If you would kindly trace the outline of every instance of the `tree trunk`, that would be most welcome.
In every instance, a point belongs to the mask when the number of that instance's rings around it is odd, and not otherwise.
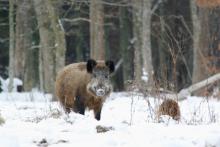
[[[20,78],[23,82],[24,90],[27,91],[31,90],[32,88],[37,86],[38,68],[37,70],[35,59],[36,61],[36,49],[32,49],[32,38],[33,34],[32,29],[33,21],[32,17],[33,15],[32,11],[33,9],[32,5],[31,0],[18,0],[17,2],[16,17],[16,38],[15,57],[14,56],[15,64],[15,77],[16,77]]]
[[[26,0],[19,0],[17,1],[16,14],[16,37],[15,54],[14,58],[15,64],[14,70],[15,68],[15,77],[19,78],[19,79],[23,80],[24,74],[24,72],[25,56],[26,58],[25,54],[27,50],[25,42],[25,39],[27,39],[27,36],[24,35],[28,35],[25,32],[28,26],[27,22],[31,22],[29,21],[25,21],[29,18],[28,15],[30,13],[27,13],[28,6],[26,4]],[[28,30],[29,32],[27,33],[30,33],[30,30]],[[29,45],[28,47],[30,47]]]
[[[195,1],[191,1],[191,11],[193,26],[193,56],[194,54],[193,61],[193,70],[192,83],[194,83],[198,82],[206,77],[203,73],[206,71],[204,67],[205,64],[203,63],[204,59],[204,57],[202,51],[200,47],[200,42],[201,28],[201,24],[199,18],[198,9],[200,9],[196,6]]]
[[[39,29],[40,43],[40,52],[41,58],[39,62],[40,62],[41,68],[40,72],[41,71],[40,75],[41,77],[40,79],[43,87],[40,88],[46,92],[52,92],[53,94],[53,84],[55,80],[55,74],[54,76],[55,71],[54,48],[54,41],[55,39],[52,26],[51,27],[51,23],[49,15],[49,11],[46,4],[46,1],[42,0],[34,0],[34,5],[37,17],[38,25]]]
[[[193,80],[192,78],[193,83],[199,82],[209,76],[209,70],[208,72],[207,62],[208,62],[206,57],[208,54],[208,39],[209,33],[208,18],[208,11],[206,10],[201,10],[201,12],[199,12],[200,17],[197,20],[196,16],[193,16],[193,23],[194,35],[193,37],[194,41],[193,46],[194,44],[194,53],[193,72]],[[203,26],[205,26],[200,29],[200,25],[202,24]],[[198,34],[199,32],[199,36],[197,36]],[[193,10],[193,5],[192,8]],[[192,14],[195,15],[197,14]],[[198,21],[200,20],[201,22]],[[196,38],[197,37],[199,38]]]
[[[137,83],[138,88],[140,88],[142,80],[141,81],[142,71],[141,54],[142,41],[141,37],[143,36],[141,34],[143,30],[142,29],[142,1],[140,1],[132,0],[133,12],[133,40],[132,40],[134,44],[134,78],[136,85]]]
[[[30,48],[26,51],[25,55],[26,53],[25,62],[24,77],[23,82],[24,80],[23,85],[24,91],[30,91],[34,88],[37,88],[39,83],[39,70],[38,55],[39,57],[38,52],[39,52],[38,49],[30,49]]]
[[[15,40],[15,36],[14,21],[14,0],[9,0],[9,36],[10,40],[9,49],[9,83],[8,88],[9,92],[12,92],[13,88],[13,84],[14,72],[14,54]]]
[[[134,46],[135,50],[135,78],[138,83],[142,82],[143,86],[147,88],[152,87],[153,81],[153,67],[152,62],[151,43],[151,37],[150,39],[151,33],[150,29],[151,27],[151,1],[145,0],[138,0],[140,1],[133,0],[133,26],[134,24],[133,33],[135,42]]]
[[[129,19],[129,12],[127,7],[120,7],[120,19],[119,17],[120,25],[120,44],[121,54],[123,61],[123,81],[126,82],[128,80],[132,80],[133,76],[133,61],[130,59],[133,59],[133,51],[131,47],[130,46],[130,40],[132,36],[131,35],[132,28],[131,27],[131,23]]]
[[[151,1],[147,0],[143,0],[143,6],[142,26],[143,27],[142,30],[142,53],[143,65],[143,69],[142,74],[147,77],[147,81],[144,81],[147,83],[145,83],[147,87],[152,87],[153,83],[153,65],[152,60],[151,43]]]
[[[91,50],[90,57],[95,59],[98,60],[104,60],[105,58],[105,50],[104,33],[104,9],[102,4],[102,0],[91,0],[90,3],[90,48]]]
[[[64,34],[61,28],[61,24],[59,22],[58,16],[56,13],[51,1],[38,0],[34,0],[35,9],[37,17],[39,30],[40,38],[40,47],[39,60],[40,82],[41,87],[45,92],[54,93],[54,84],[56,76],[56,74],[59,70],[61,68],[64,66],[65,56],[65,41]]]
[[[55,75],[61,69],[64,67],[65,63],[65,62],[66,44],[64,31],[60,20],[59,19],[59,14],[56,12],[60,11],[58,10],[56,5],[57,5],[56,1],[52,0],[45,1],[47,2],[47,6],[49,11],[49,15],[51,22],[51,23],[55,37],[55,43],[54,41],[55,51],[55,66],[56,70]],[[56,3],[51,3],[54,2]]]

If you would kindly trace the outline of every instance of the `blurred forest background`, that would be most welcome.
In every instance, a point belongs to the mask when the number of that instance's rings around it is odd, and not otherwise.
[[[0,0],[0,76],[4,79],[11,77],[17,77],[23,81],[23,91],[29,91],[33,88],[37,88],[44,92],[53,93],[55,80],[57,72],[65,65],[76,62],[85,61],[90,58],[99,59],[110,59],[114,61],[116,65],[116,71],[113,77],[115,91],[121,91],[127,89],[130,84],[138,83],[145,81],[145,87],[160,87],[166,90],[177,92],[182,89],[192,84],[200,81],[220,71],[220,13],[219,0],[110,0]]]

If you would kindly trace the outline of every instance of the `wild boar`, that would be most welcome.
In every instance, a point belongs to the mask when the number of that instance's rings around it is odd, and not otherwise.
[[[114,70],[115,69],[114,62],[109,60],[107,61],[96,61],[90,58],[87,62],[83,62],[71,64],[63,68],[58,74],[56,79],[55,88],[56,94],[60,103],[68,114],[71,110],[80,114],[84,115],[86,107],[94,111],[94,115],[97,120],[101,120],[101,112],[103,104],[112,91],[112,85],[110,81],[110,77]]]

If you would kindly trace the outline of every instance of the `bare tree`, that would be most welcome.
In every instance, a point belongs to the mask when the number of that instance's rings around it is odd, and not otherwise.
[[[53,4],[51,0],[46,1],[42,0],[34,0],[34,4],[37,17],[38,24],[40,37],[40,46],[39,61],[39,65],[41,89],[45,91],[46,92],[54,93],[54,83],[56,76],[56,74],[61,67],[64,66],[65,52],[65,40],[64,35],[61,24],[60,25],[58,15],[56,12]]]
[[[134,0],[132,1],[133,11],[133,37],[134,37],[132,41],[134,44],[134,78],[136,79],[134,79],[137,84],[140,84],[141,82],[142,71],[141,54],[141,45],[142,41],[141,38],[142,26],[142,2],[141,0],[139,1]]]
[[[50,0],[47,1],[47,5],[49,12],[49,18],[50,16],[51,25],[53,29],[55,40],[55,45],[54,43],[55,49],[55,69],[56,73],[61,69],[64,67],[65,63],[66,44],[65,38],[64,31],[62,24],[59,18],[59,14],[58,3],[59,5],[58,1]]]
[[[150,35],[151,31],[150,32],[151,24],[151,13],[152,15],[151,6],[151,1],[147,0],[134,0],[132,1],[133,11],[133,30],[135,45],[134,43],[135,53],[135,78],[138,83],[142,81],[141,77],[143,76],[147,78],[148,79],[144,79],[145,86],[148,87],[152,86],[153,78],[153,67],[152,62],[151,43]]]
[[[52,82],[53,84],[55,80],[54,74],[55,72],[54,67],[54,58],[53,54],[54,46],[54,35],[52,29],[50,20],[49,15],[49,11],[47,8],[46,1],[42,0],[34,0],[34,5],[37,17],[38,25],[39,29],[40,41],[40,56],[39,63],[41,68],[40,71],[40,82],[42,87],[39,87],[46,92],[52,92],[53,90]]]
[[[104,60],[105,58],[105,50],[104,33],[104,10],[102,2],[102,0],[91,0],[90,3],[90,48],[91,48],[90,52],[90,57],[99,60]]]
[[[26,91],[30,90],[34,87],[36,86],[38,71],[35,62],[34,63],[36,57],[34,53],[36,52],[36,49],[32,49],[33,31],[32,32],[33,20],[33,10],[32,1],[30,0],[17,0],[16,15],[16,39],[15,54],[14,58],[15,62],[15,77],[19,78],[23,81],[24,85],[24,90]]]
[[[129,12],[129,7],[120,7],[119,14],[120,14],[119,18],[120,24],[120,47],[119,47],[121,51],[121,56],[123,60],[123,82],[125,83],[132,79],[133,77],[133,59],[132,61],[134,54],[133,49],[131,46],[130,41],[132,37],[132,25],[131,27],[132,22],[129,17],[131,14],[130,10]]]
[[[31,14],[27,12],[28,7],[30,7],[30,0],[29,2],[26,0],[17,0],[16,5],[17,5],[16,10],[16,34],[15,55],[14,59],[15,63],[15,77],[19,78],[23,80],[24,70],[25,58],[25,54],[27,50],[27,45],[30,49],[29,40],[31,43],[31,39],[29,36],[25,36],[31,33],[28,24],[30,21],[26,21],[30,18],[29,14]]]
[[[9,91],[10,92],[11,92],[13,88],[13,84],[14,72],[14,54],[15,40],[15,36],[14,21],[14,0],[9,0],[9,35],[10,39],[9,50],[9,80],[10,78],[8,87]]]
[[[202,68],[203,64],[201,64],[202,56],[203,56],[201,51],[200,48],[199,44],[200,42],[199,43],[201,24],[199,18],[198,9],[199,9],[196,4],[195,1],[191,1],[191,12],[192,16],[193,30],[193,52],[194,50],[193,55],[194,55],[193,59],[194,57],[193,64],[193,71],[192,82],[195,83],[199,81],[200,80],[201,80],[200,74],[202,74]]]
[[[146,82],[147,86],[152,86],[153,82],[153,65],[152,61],[151,44],[151,37],[150,39],[151,33],[151,13],[152,15],[151,8],[151,1],[149,0],[143,0],[143,7],[142,26],[143,27],[142,30],[142,50],[143,68],[143,74],[146,74],[147,78],[148,78]]]
[[[209,51],[208,46],[208,40],[207,38],[209,33],[208,26],[208,11],[206,10],[202,10],[198,11],[199,8],[195,5],[195,2],[191,2],[191,8],[193,24],[193,44],[194,56],[193,69],[193,73],[192,82],[195,83],[200,81],[206,78],[210,75],[207,65],[207,56]],[[203,25],[203,29],[201,29],[201,25]]]

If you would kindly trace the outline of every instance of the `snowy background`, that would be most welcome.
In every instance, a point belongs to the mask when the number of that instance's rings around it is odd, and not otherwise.
[[[48,147],[84,147],[88,146],[97,147],[144,147],[148,146],[155,147],[220,147],[220,102],[214,99],[210,99],[195,97],[191,97],[179,103],[181,110],[181,121],[177,122],[165,116],[162,118],[163,122],[158,123],[155,118],[155,112],[156,108],[162,101],[158,99],[150,98],[143,98],[140,94],[132,92],[116,93],[112,93],[104,105],[102,113],[101,121],[95,121],[92,111],[87,111],[85,116],[78,114],[72,113],[68,116],[63,112],[60,105],[56,102],[50,102],[51,96],[35,91],[28,93],[10,93],[4,92],[0,94],[0,112],[1,116],[6,122],[0,126],[0,147]],[[109,127],[110,131],[103,133],[97,133],[96,126],[102,126]],[[150,102],[150,108],[147,102],[148,99]]]

